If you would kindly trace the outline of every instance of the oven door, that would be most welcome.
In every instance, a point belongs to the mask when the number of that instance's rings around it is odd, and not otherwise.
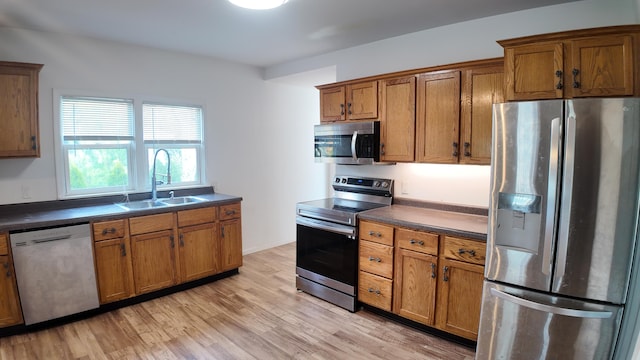
[[[297,248],[296,252],[297,266],[297,274],[310,280],[351,295],[355,295],[357,276],[357,253],[358,249],[357,244],[356,228],[320,220],[297,216],[296,220],[297,226]]]

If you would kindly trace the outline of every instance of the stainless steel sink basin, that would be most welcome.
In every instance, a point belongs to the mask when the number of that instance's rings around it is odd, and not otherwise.
[[[124,203],[116,203],[116,205],[125,209],[129,210],[148,209],[160,207],[168,206],[168,204],[158,201],[146,200],[141,200],[139,201],[135,201]]]
[[[126,210],[134,210],[149,209],[161,207],[183,205],[205,201],[205,199],[200,198],[193,196],[181,196],[183,197],[166,198],[153,201],[149,199],[145,200],[135,201],[124,203],[116,203],[116,205]]]
[[[164,203],[168,205],[180,205],[184,204],[195,203],[205,201],[204,199],[192,196],[184,196],[182,197],[177,197],[164,199],[160,199],[157,201]]]

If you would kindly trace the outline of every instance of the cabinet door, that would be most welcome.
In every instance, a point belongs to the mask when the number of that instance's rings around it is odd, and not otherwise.
[[[179,229],[179,254],[182,282],[190,281],[212,275],[218,272],[220,267],[219,262],[219,251],[218,240],[216,234],[216,224],[211,223],[200,225],[187,227]]]
[[[361,83],[347,85],[346,88],[347,103],[346,116],[347,120],[372,119],[377,119],[378,115],[378,85],[377,81],[370,81]]]
[[[131,236],[132,250],[132,258],[135,286],[135,290],[137,294],[149,292],[174,285],[176,281],[175,256],[175,245],[173,231],[168,230],[140,235]]]
[[[505,82],[506,100],[529,100],[562,98],[564,89],[563,64],[563,42],[550,42],[505,48]]]
[[[12,262],[9,255],[0,255],[0,327],[4,327],[19,324],[23,322],[22,315],[13,268]],[[0,236],[0,241],[3,239]]]
[[[475,341],[477,338],[482,297],[484,266],[440,258],[440,275],[438,302],[437,327],[442,330]]]
[[[409,162],[413,161],[415,157],[415,132],[416,80],[415,75],[401,78],[382,80],[380,82],[380,95],[381,109],[380,124],[381,138],[380,151],[381,161],[385,161],[392,162],[396,161],[400,162],[404,161]]]
[[[95,259],[100,301],[101,304],[107,303],[127,298],[134,295],[131,275],[130,271],[131,263],[130,252],[125,238],[119,238],[115,239],[95,242]]]
[[[221,263],[222,271],[230,270],[242,266],[243,259],[242,254],[242,242],[241,221],[238,217],[238,219],[225,220],[220,222],[220,229]]]
[[[396,257],[396,269],[394,277],[395,284],[394,293],[394,301],[393,312],[399,315],[423,324],[430,325],[434,325],[435,311],[437,278],[437,257],[430,255],[404,249],[397,248]]]
[[[339,86],[337,87],[324,89],[320,90],[320,117],[321,122],[326,122],[341,121],[345,120],[345,90],[344,86]]]
[[[43,65],[37,64],[28,64],[4,62],[0,62],[0,118],[2,122],[2,131],[0,131],[0,157],[40,157],[38,126],[38,74]]]
[[[460,159],[460,163],[490,165],[492,130],[492,112],[493,104],[503,102],[504,76],[503,66],[495,66],[468,70],[464,72],[462,91],[461,128],[461,139],[462,147]]]
[[[418,77],[417,93],[418,97],[417,102],[418,114],[416,122],[417,130],[416,161],[434,163],[457,163],[459,150],[460,90],[460,71],[446,71],[423,74]]]
[[[571,69],[566,69],[572,80],[571,84],[567,84],[574,97],[613,96],[633,95],[634,91],[634,59],[633,38],[630,34],[625,36],[607,36],[573,40],[569,42],[569,46],[571,54]]]

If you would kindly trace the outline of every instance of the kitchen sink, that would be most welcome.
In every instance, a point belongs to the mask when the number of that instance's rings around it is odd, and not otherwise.
[[[159,201],[145,200],[135,201],[123,203],[116,203],[116,205],[127,210],[131,210],[148,209],[168,206],[168,204]]]
[[[157,201],[164,203],[168,205],[178,205],[194,203],[205,201],[204,199],[192,196],[185,196],[181,197],[176,197],[172,198],[160,199]]]
[[[183,196],[181,197],[165,198],[154,201],[149,199],[146,200],[134,201],[123,203],[116,203],[116,205],[126,210],[136,210],[149,209],[161,207],[183,205],[201,202],[206,200],[193,196]]]

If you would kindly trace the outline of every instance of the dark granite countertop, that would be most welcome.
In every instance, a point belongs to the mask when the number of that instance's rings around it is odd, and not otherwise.
[[[390,206],[374,209],[357,214],[360,220],[367,220],[387,223],[396,226],[404,227],[422,231],[430,231],[455,236],[459,236],[486,242],[488,221],[487,215],[477,211],[472,211],[472,213],[439,209],[437,208],[411,205],[395,204]]]
[[[123,196],[114,196],[84,199],[52,201],[6,205],[0,206],[0,232],[29,230],[39,228],[61,226],[80,223],[155,214],[160,213],[218,205],[222,205],[241,201],[242,197],[215,193],[211,187],[176,191],[176,196],[197,196],[205,201],[178,205],[168,206],[146,209],[127,210],[114,204],[123,201]],[[144,199],[148,194],[131,195],[131,201]],[[159,193],[158,197],[168,197],[167,192]]]

